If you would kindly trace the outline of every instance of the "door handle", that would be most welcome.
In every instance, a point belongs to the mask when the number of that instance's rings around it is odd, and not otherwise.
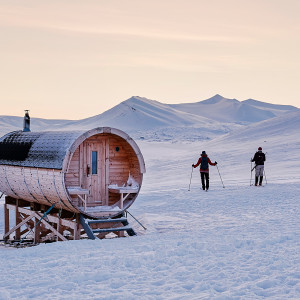
[[[91,166],[87,165],[87,171],[86,169],[87,175],[88,177],[90,173],[90,167]]]

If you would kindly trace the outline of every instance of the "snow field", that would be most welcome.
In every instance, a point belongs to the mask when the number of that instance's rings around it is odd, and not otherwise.
[[[0,289],[3,299],[72,299],[77,298],[96,299],[255,299],[266,297],[277,299],[296,299],[300,292],[299,251],[299,211],[296,196],[299,192],[299,187],[290,185],[291,190],[288,201],[285,193],[281,192],[282,185],[270,185],[263,188],[244,187],[239,190],[233,188],[225,189],[219,188],[206,193],[195,187],[187,194],[186,190],[173,191],[168,194],[141,195],[140,204],[133,213],[149,229],[137,237],[96,241],[83,240],[61,243],[45,244],[30,248],[7,251],[1,250],[1,262]],[[142,233],[137,224],[132,221],[135,227]],[[141,202],[149,203],[144,208]],[[150,200],[154,205],[149,205]]]
[[[300,295],[300,250],[299,193],[300,169],[297,157],[297,137],[286,150],[274,143],[264,147],[268,151],[266,169],[269,183],[262,187],[250,186],[250,160],[256,149],[258,140],[245,143],[228,140],[194,143],[138,142],[146,161],[147,172],[145,175],[140,195],[129,210],[147,229],[146,231],[129,216],[129,220],[139,234],[137,237],[92,241],[86,240],[44,244],[32,248],[20,249],[0,248],[0,299],[220,299],[299,299]],[[216,159],[225,185],[223,189],[216,167],[210,167],[211,188],[207,193],[201,190],[199,170],[194,168],[190,192],[188,188],[191,172],[191,164],[196,162],[202,150],[206,150],[212,161]],[[287,150],[290,158],[289,165],[295,168],[293,175],[288,172],[281,172],[286,162],[275,159]],[[3,219],[0,218],[0,231],[3,232]],[[1,215],[3,215],[3,202],[1,202]]]

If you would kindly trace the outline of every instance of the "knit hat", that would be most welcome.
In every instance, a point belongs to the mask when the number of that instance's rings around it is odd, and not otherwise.
[[[262,147],[259,147],[258,150],[261,151],[262,149]]]

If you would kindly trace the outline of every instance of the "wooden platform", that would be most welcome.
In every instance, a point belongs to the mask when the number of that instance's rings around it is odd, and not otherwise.
[[[124,202],[130,194],[134,194],[138,193],[139,189],[138,187],[135,188],[126,186],[124,187],[108,187],[108,188],[111,193],[120,194],[120,198],[116,205],[117,205],[121,208],[119,209],[123,209],[124,205]]]
[[[85,238],[89,238],[88,233],[82,225],[80,220],[83,218],[82,214],[70,212],[66,210],[30,202],[22,199],[16,199],[9,196],[5,196],[4,213],[4,232],[3,239],[8,242],[14,241],[15,242],[21,241],[25,239],[25,237],[31,239],[34,245],[44,242],[64,241],[73,240],[77,240]],[[109,222],[104,220],[100,221],[87,219],[90,228],[94,233],[95,238],[104,238],[108,233],[113,232],[118,236],[124,236],[124,231],[128,231],[131,227],[121,218],[114,219],[109,219]],[[14,226],[10,226],[10,222],[14,224]],[[14,220],[11,219],[12,214]],[[121,212],[120,217],[123,216]]]

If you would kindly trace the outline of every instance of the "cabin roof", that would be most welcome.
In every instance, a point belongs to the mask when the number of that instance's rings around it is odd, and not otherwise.
[[[62,165],[68,150],[78,137],[83,134],[83,131],[56,131],[32,132],[14,131],[0,138],[0,165],[10,165],[28,167],[35,167],[55,169],[62,169]]]
[[[145,173],[145,165],[143,157],[137,145],[127,134],[120,130],[108,127],[100,127],[87,131],[54,131],[32,132],[15,131],[7,134],[0,138],[0,165],[7,165],[53,169],[66,170],[68,166],[69,159],[79,145],[86,139],[96,134],[105,133],[110,133],[119,136],[127,141],[131,146],[135,152],[139,161],[141,172]]]

